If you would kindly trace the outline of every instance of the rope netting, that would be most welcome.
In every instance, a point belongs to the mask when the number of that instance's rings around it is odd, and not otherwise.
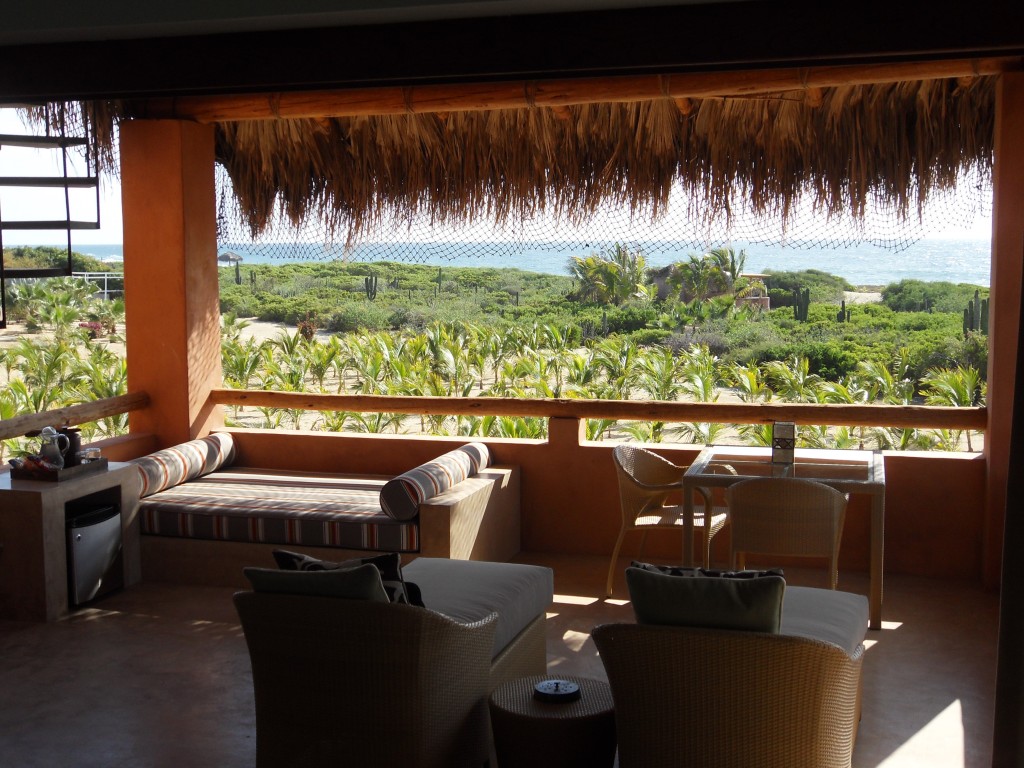
[[[614,209],[602,210],[583,225],[573,225],[550,215],[498,226],[489,222],[436,226],[431,221],[392,217],[344,242],[333,236],[326,222],[308,222],[297,229],[282,216],[258,238],[252,238],[237,209],[226,172],[218,167],[218,252],[240,251],[264,259],[296,260],[397,261],[415,263],[451,262],[507,258],[511,267],[522,253],[550,253],[553,259],[608,251],[617,244],[652,256],[660,254],[684,256],[735,242],[781,248],[835,250],[870,245],[895,254],[908,249],[923,238],[939,232],[968,231],[975,222],[992,215],[992,181],[980,171],[963,175],[953,190],[932,192],[921,212],[904,215],[875,196],[860,220],[848,215],[828,215],[809,206],[791,213],[784,226],[778,219],[756,214],[741,200],[730,207],[729,214],[711,218],[693,217],[694,204],[677,189],[657,219]]]

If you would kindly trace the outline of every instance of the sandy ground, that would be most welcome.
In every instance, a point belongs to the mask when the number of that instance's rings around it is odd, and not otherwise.
[[[882,296],[880,292],[844,291],[844,298],[847,304],[857,304],[876,303],[881,302]]]

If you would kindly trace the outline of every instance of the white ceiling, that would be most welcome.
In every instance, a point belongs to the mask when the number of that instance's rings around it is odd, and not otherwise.
[[[660,6],[705,4],[727,0],[436,0],[262,0],[175,0],[169,2],[152,2],[145,0],[112,0],[86,3],[79,0],[60,0],[47,3],[29,2],[5,3],[0,31],[0,45],[88,41],[357,25],[579,11],[608,10]]]

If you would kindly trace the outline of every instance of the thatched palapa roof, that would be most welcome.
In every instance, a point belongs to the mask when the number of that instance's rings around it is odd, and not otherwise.
[[[240,217],[256,235],[282,214],[294,224],[319,218],[342,240],[385,219],[427,218],[436,224],[463,224],[488,219],[501,223],[547,212],[579,225],[607,204],[626,208],[637,215],[658,217],[675,187],[686,194],[689,218],[714,218],[746,200],[753,211],[784,222],[798,203],[810,204],[824,216],[845,215],[857,220],[871,202],[890,206],[902,217],[916,213],[934,191],[949,191],[967,170],[989,176],[992,163],[995,77],[982,76],[819,88],[736,97],[662,98],[639,101],[424,113],[216,121],[216,155],[229,174]],[[106,103],[99,121],[133,117],[131,105]]]

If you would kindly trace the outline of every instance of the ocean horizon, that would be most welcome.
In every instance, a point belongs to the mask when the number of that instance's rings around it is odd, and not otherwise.
[[[842,277],[857,286],[882,286],[904,279],[990,285],[991,250],[989,237],[932,237],[919,240],[898,253],[872,245],[860,245],[834,249],[772,246],[733,241],[728,246],[746,252],[745,273],[815,269]],[[252,245],[226,243],[219,246],[219,254],[230,252],[242,257],[242,265],[279,264],[334,260],[357,262],[391,261],[426,264],[431,266],[511,268],[548,274],[567,275],[570,256],[586,256],[601,250],[552,242],[398,242],[394,243],[368,243],[346,250],[339,246],[328,247],[311,243],[284,243]],[[670,242],[637,244],[643,251],[648,267],[660,267],[684,260],[697,251],[688,245]],[[108,261],[119,261],[123,255],[123,245],[114,244],[72,246],[74,251]]]

